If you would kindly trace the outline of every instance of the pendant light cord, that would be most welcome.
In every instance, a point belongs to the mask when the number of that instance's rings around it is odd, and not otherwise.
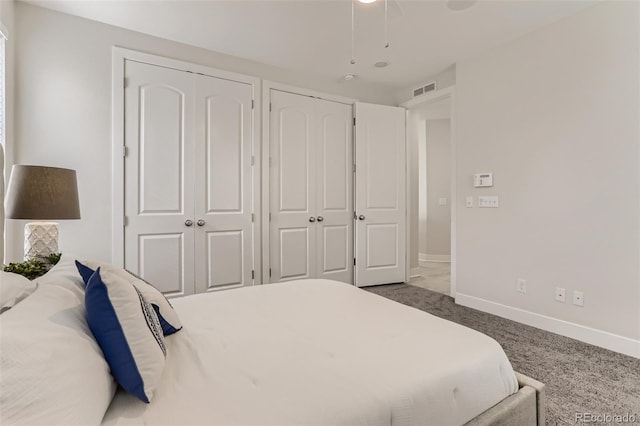
[[[351,60],[350,62],[352,65],[356,63],[355,58],[355,0],[352,0],[351,3]]]
[[[384,47],[389,49],[390,44],[388,40],[388,0],[385,0],[384,5],[384,25],[385,39],[385,43]]]

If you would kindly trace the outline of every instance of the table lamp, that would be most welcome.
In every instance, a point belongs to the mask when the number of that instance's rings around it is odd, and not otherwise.
[[[58,224],[49,220],[80,219],[80,214],[76,174],[75,170],[53,167],[26,165],[13,165],[7,191],[6,217],[10,219],[38,220],[25,224],[24,256],[26,260],[45,257],[53,253],[58,253]]]

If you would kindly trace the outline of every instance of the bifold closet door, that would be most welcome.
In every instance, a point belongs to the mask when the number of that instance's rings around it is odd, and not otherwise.
[[[125,159],[125,266],[154,284],[166,295],[175,296],[252,284],[253,256],[253,176],[252,157],[253,137],[252,86],[245,83],[130,61],[125,62],[125,75],[128,83],[125,89],[125,141],[127,152]]]
[[[320,99],[315,100],[316,130],[316,151],[315,155],[316,169],[316,241],[315,278],[330,279],[349,283],[353,282],[353,126],[353,106]]]
[[[316,243],[316,194],[315,185],[316,163],[315,159],[316,143],[316,134],[314,104],[314,98],[273,90],[271,94],[270,133],[270,254],[271,282],[310,278],[314,278]]]
[[[351,283],[353,275],[352,160],[352,109],[349,105],[273,90],[271,94],[270,141],[270,254],[271,282],[310,278],[327,278]]]
[[[147,279],[167,295],[186,295],[194,292],[194,227],[184,225],[194,219],[194,132],[195,128],[194,97],[194,83],[192,74],[162,67],[130,61],[125,62],[125,74],[128,82],[125,92],[125,139],[127,154],[125,160],[125,267]]]
[[[196,74],[196,115],[197,119],[195,169],[195,238],[196,292],[202,292],[215,289],[243,286],[252,284],[253,257],[252,216],[252,195],[253,177],[251,160],[252,154],[252,87],[248,84]]]

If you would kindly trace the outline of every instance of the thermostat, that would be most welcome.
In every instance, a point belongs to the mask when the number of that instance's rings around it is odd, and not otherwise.
[[[474,175],[474,187],[493,187],[493,177],[492,173],[479,173]]]

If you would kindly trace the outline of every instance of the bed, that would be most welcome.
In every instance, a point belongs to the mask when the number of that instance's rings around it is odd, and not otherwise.
[[[304,280],[189,296],[170,300],[182,322],[183,330],[165,338],[166,363],[152,401],[147,404],[120,389],[113,394],[108,385],[98,399],[107,404],[101,413],[94,407],[84,409],[92,421],[106,425],[160,424],[259,425],[480,425],[497,424],[544,425],[544,385],[514,372],[501,347],[488,336],[346,284],[324,280]],[[21,383],[50,372],[41,368],[31,375],[25,360],[19,368],[8,365],[4,349],[12,338],[27,347],[25,335],[36,332],[38,345],[44,333],[32,317],[37,310],[45,321],[59,314],[46,304],[63,293],[71,295],[62,310],[78,321],[82,321],[82,282],[69,264],[63,261],[42,280],[34,293],[2,317],[2,364],[0,408],[3,422],[22,422],[16,395],[32,392]],[[61,422],[71,424],[88,417],[75,417],[75,413],[60,413],[66,401],[48,402],[46,418],[38,415],[34,396],[30,395],[30,423],[45,423],[55,415],[63,415]],[[71,357],[66,368],[83,377],[82,367],[92,376],[90,386],[97,389],[109,369],[103,365],[81,366],[78,359]],[[94,344],[76,329],[65,340],[69,346],[74,339],[99,354]],[[31,326],[24,326],[20,310],[29,312]],[[78,410],[78,400],[84,393],[78,392],[68,410]],[[68,322],[58,320],[54,325],[57,329]],[[55,371],[54,375],[70,375],[69,371]],[[62,390],[55,388],[56,399]]]

